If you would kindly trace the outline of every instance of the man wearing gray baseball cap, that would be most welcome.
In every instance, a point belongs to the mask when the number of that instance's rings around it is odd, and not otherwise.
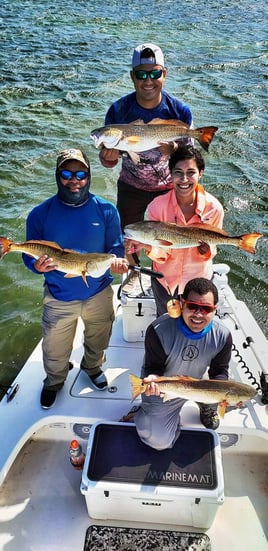
[[[132,59],[132,67],[130,75],[135,91],[115,101],[108,110],[105,117],[105,125],[114,124],[127,124],[139,120],[148,123],[154,119],[161,119],[165,120],[174,119],[180,120],[190,126],[192,125],[192,115],[189,107],[180,100],[167,93],[163,88],[167,73],[164,61],[164,56],[160,47],[152,43],[143,43],[134,48]],[[122,165],[118,182],[117,207],[120,215],[122,228],[128,224],[143,220],[147,205],[157,196],[163,194],[172,189],[172,181],[168,166],[169,157],[177,148],[177,142],[162,143],[160,147],[144,152],[140,155],[139,163],[135,164],[131,158],[126,155],[122,156]],[[120,155],[118,150],[103,147],[100,153],[100,161],[106,168],[112,168],[117,165]],[[137,276],[134,271],[128,278],[129,282],[121,288],[126,294],[130,294],[136,283]],[[134,262],[130,254],[129,261]]]
[[[149,64],[159,65],[164,67],[164,56],[162,51],[160,47],[154,44],[149,43],[145,44],[139,45],[134,49],[132,59],[132,67],[134,68],[140,65]]]

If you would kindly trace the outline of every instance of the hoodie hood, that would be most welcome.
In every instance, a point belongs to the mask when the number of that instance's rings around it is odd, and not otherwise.
[[[64,203],[71,206],[80,206],[88,200],[89,196],[89,190],[91,182],[90,165],[89,159],[85,153],[78,149],[71,148],[61,151],[57,159],[56,168],[56,181],[58,189],[58,198]],[[88,172],[88,181],[86,185],[77,192],[73,192],[66,186],[61,183],[59,173],[60,169],[62,169],[65,162],[71,160],[76,160],[80,162],[84,165]]]
[[[57,194],[59,199],[64,203],[74,207],[83,205],[88,200],[89,196],[89,190],[91,182],[90,169],[88,169],[89,174],[88,177],[88,181],[86,185],[76,192],[72,192],[69,188],[61,183],[59,173],[56,169],[56,181],[58,189],[58,193]]]

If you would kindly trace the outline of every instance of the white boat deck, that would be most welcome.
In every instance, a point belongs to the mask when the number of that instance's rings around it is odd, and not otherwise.
[[[40,342],[15,381],[19,384],[19,389],[13,400],[7,403],[5,396],[0,404],[0,485],[0,551],[54,551],[83,550],[86,530],[90,524],[137,526],[134,522],[92,521],[89,517],[84,496],[80,492],[81,472],[75,471],[69,461],[69,442],[76,436],[85,450],[91,424],[100,421],[118,421],[132,406],[129,373],[139,374],[143,355],[143,342],[125,342],[122,337],[122,309],[119,307],[104,367],[109,383],[109,390],[102,392],[92,390],[84,373],[78,369],[82,353],[82,323],[78,327],[72,357],[74,368],[70,371],[63,389],[58,393],[56,402],[51,410],[42,410],[39,401],[44,376]],[[211,548],[216,551],[225,551],[228,546],[234,551],[267,550],[268,523],[267,504],[268,426],[267,405],[263,405],[258,394],[245,408],[233,410],[226,414],[218,430],[221,439],[224,476],[224,503],[219,507],[213,524],[206,532],[210,538]],[[230,318],[228,314],[223,318],[232,331],[236,348],[233,354],[231,365],[231,377],[247,384],[255,380],[258,385],[261,366],[267,366],[267,342],[244,303],[237,301],[228,286],[225,303],[225,311],[232,310]],[[182,411],[182,427],[200,427],[199,410],[195,403],[187,401]],[[164,528],[180,531],[189,528],[172,525]],[[248,337],[252,337],[254,342],[244,349]],[[150,525],[156,529],[163,529],[163,525]],[[147,523],[138,527],[148,527]],[[191,528],[193,532],[202,530]]]

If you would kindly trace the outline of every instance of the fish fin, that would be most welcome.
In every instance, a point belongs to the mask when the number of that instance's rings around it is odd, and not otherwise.
[[[40,240],[30,240],[26,242],[28,243],[26,244],[33,244],[44,245],[52,247],[62,251],[63,250],[58,243],[52,241]]]
[[[189,376],[179,375],[174,375],[172,376],[167,376],[169,377],[164,376],[160,376],[155,379],[156,384],[157,383],[169,381],[191,381],[200,381],[200,379],[197,379]]]
[[[194,138],[198,140],[201,146],[207,151],[208,151],[209,146],[214,136],[214,135],[218,129],[218,127],[212,126],[208,127],[204,127],[198,128],[193,130],[194,134]],[[198,133],[199,135],[196,134]]]
[[[217,410],[218,413],[221,418],[224,418],[225,412],[228,405],[229,405],[227,401],[225,400],[221,401],[223,402],[219,402]]]
[[[83,280],[87,287],[89,287],[86,277],[86,271],[82,271],[81,274]]]
[[[132,144],[136,144],[140,142],[141,140],[141,138],[139,136],[134,135],[124,138],[125,141],[131,145]]]
[[[138,119],[134,121],[130,123],[128,124],[130,125],[144,125],[146,124],[142,119]]]
[[[155,239],[154,241],[159,247],[163,246],[161,247],[172,247],[173,243],[173,242],[167,240]]]
[[[171,399],[168,394],[164,393],[162,393],[163,395],[163,401],[164,403],[171,400]]]
[[[134,375],[130,374],[129,377],[132,389],[132,401],[134,401],[143,391],[144,393],[143,386],[143,380],[140,378]]]
[[[170,250],[166,249],[167,250],[163,250],[163,248],[157,247],[152,246],[150,251],[146,251],[146,255],[152,260],[157,262],[158,263],[165,263],[170,256],[171,254]]]
[[[65,273],[64,276],[64,278],[72,278],[79,277],[79,274],[75,275],[76,274]],[[86,275],[85,277],[86,272],[82,272],[82,274],[81,275],[87,287],[89,287],[88,284],[87,280],[86,279]]]
[[[136,153],[132,151],[128,151],[128,154],[134,164],[137,165],[140,159],[140,158],[139,154]]]
[[[69,249],[65,248],[60,250],[62,250],[62,252],[67,253],[76,253],[76,254],[79,252],[72,249]]]
[[[259,233],[254,233],[250,234],[245,234],[238,237],[240,237],[239,248],[252,254],[255,254],[256,250],[255,249],[257,241],[260,237],[263,237],[263,234]]]
[[[180,376],[179,375],[175,377],[177,378],[175,379],[182,381],[198,381],[201,379],[194,378],[190,376],[184,376],[186,375]]]
[[[190,126],[180,120],[174,119],[170,119],[164,120],[166,119],[154,118],[156,119],[152,119],[149,123],[146,124],[151,125],[168,125],[175,126],[188,129],[189,127]]]
[[[187,228],[198,229],[212,231],[220,235],[227,237],[229,236],[227,232],[226,231],[216,227],[209,224],[203,223],[195,223],[197,224],[192,224],[187,226]]]
[[[11,244],[12,246],[13,241],[9,240],[10,239],[4,237],[0,237],[0,258],[1,258],[6,254],[9,252],[11,252],[10,250]]]

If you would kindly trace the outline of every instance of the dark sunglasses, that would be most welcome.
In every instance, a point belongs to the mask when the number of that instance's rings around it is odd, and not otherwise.
[[[161,78],[163,71],[162,69],[154,69],[150,71],[140,70],[135,70],[134,72],[136,79],[141,80],[146,80],[148,76],[152,79],[152,80]]]
[[[199,311],[203,314],[208,314],[213,312],[216,308],[216,306],[207,305],[198,303],[193,301],[188,300],[184,300],[183,303],[189,310],[194,311]]]
[[[88,174],[88,172],[82,170],[73,172],[69,170],[60,170],[59,173],[60,177],[65,180],[70,180],[73,178],[74,178],[79,181],[84,179],[87,178]]]

